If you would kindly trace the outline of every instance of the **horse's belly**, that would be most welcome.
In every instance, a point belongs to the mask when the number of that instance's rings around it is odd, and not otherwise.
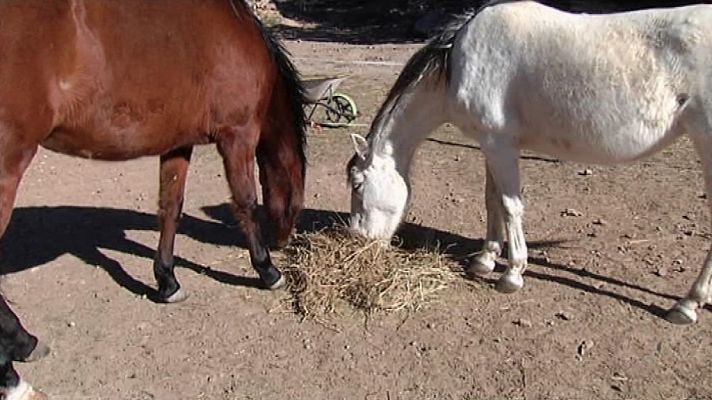
[[[586,90],[581,93],[575,92],[566,97],[564,88],[539,88],[532,101],[520,107],[521,138],[522,146],[544,152],[562,159],[595,163],[613,163],[635,160],[652,153],[670,143],[680,132],[679,119],[687,105],[687,95],[681,95],[659,83],[654,90],[646,87],[635,90],[621,86],[620,93],[614,93],[613,89],[607,87],[594,90]]]
[[[649,131],[637,133],[628,131],[618,131],[612,130],[605,133],[592,133],[578,132],[565,135],[528,137],[524,136],[520,139],[522,148],[549,155],[564,160],[578,162],[598,164],[611,164],[636,160],[651,154],[668,145],[681,134],[676,131]]]
[[[177,141],[173,138],[162,135],[140,134],[134,131],[97,133],[80,130],[56,129],[44,140],[40,143],[42,147],[60,153],[83,158],[114,161],[128,160],[144,156],[153,156],[163,154],[176,147]],[[194,144],[200,141],[186,138],[186,144]]]

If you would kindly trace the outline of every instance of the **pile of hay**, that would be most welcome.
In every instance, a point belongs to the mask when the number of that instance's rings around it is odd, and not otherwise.
[[[358,237],[340,225],[317,233],[299,234],[285,250],[287,260],[283,265],[288,281],[288,288],[291,296],[289,302],[295,312],[305,317],[316,317],[336,312],[344,305],[367,312],[404,310],[415,311],[427,304],[437,300],[441,292],[453,284],[459,276],[457,264],[440,253],[437,249],[408,251]]]

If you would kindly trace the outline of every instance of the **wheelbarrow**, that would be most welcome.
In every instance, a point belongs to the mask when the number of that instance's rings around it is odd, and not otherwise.
[[[305,91],[305,96],[308,121],[319,126],[332,127],[341,127],[348,126],[358,115],[358,110],[355,101],[347,95],[336,91],[340,84],[349,76],[339,76],[337,77],[328,77],[312,78],[303,80],[303,84]]]

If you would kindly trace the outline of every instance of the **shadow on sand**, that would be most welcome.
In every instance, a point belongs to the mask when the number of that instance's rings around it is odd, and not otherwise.
[[[106,256],[102,250],[113,250],[145,259],[147,269],[151,267],[155,250],[128,238],[125,232],[133,230],[157,231],[156,215],[131,210],[87,207],[27,207],[15,209],[10,226],[0,245],[0,270],[4,275],[43,265],[65,254],[71,254],[88,264],[101,267],[121,286],[133,293],[155,299],[155,289],[129,275],[118,262]],[[526,275],[531,278],[554,282],[591,293],[610,297],[659,316],[663,316],[664,310],[614,291],[601,289],[585,283],[580,278],[592,279],[619,287],[633,289],[667,299],[675,300],[674,296],[656,292],[638,285],[600,275],[574,267],[554,263],[531,256],[529,262],[557,272],[557,274],[527,271]],[[206,219],[184,214],[180,224],[179,234],[187,236],[197,241],[216,245],[245,247],[245,239],[235,224],[228,204],[203,207]],[[402,248],[409,249],[438,247],[445,255],[465,265],[472,254],[481,248],[483,242],[433,228],[404,222],[398,233]],[[262,287],[260,281],[253,277],[240,276],[187,260],[178,254],[176,258],[176,266],[189,269],[226,284],[258,288]],[[305,209],[296,230],[301,233],[316,232],[347,220],[348,214],[325,210]],[[557,247],[562,241],[529,242],[530,249]],[[571,276],[561,276],[561,271]],[[491,279],[482,279],[491,284]]]

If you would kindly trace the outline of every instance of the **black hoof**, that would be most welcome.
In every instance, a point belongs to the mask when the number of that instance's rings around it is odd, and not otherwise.
[[[278,269],[273,266],[270,266],[263,269],[256,269],[263,283],[267,289],[272,290],[278,289],[282,287],[286,282],[285,278]]]
[[[34,362],[39,360],[45,357],[50,354],[51,350],[47,345],[40,341],[38,341],[35,347],[29,355],[23,359],[17,361],[26,362]]]

